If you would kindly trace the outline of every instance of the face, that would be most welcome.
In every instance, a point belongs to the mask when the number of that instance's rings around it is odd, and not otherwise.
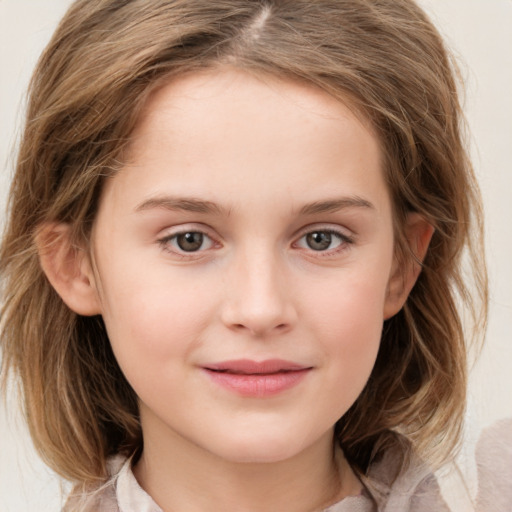
[[[394,273],[391,206],[382,171],[378,140],[369,126],[344,105],[316,88],[273,78],[256,78],[241,71],[223,69],[191,74],[163,87],[153,95],[136,129],[127,165],[106,184],[92,235],[94,277],[99,311],[103,316],[116,358],[140,401],[142,427],[146,439],[162,435],[179,443],[189,443],[227,460],[266,462],[287,459],[331,436],[334,424],[357,399],[371,372],[379,346],[383,319],[396,311],[389,292]]]

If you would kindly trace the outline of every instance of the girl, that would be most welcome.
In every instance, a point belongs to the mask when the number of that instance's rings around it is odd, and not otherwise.
[[[452,68],[440,36],[412,0],[240,1],[82,0],[73,4],[43,55],[32,81],[27,120],[11,194],[10,215],[0,257],[3,283],[2,342],[4,372],[13,371],[22,385],[27,420],[36,446],[46,463],[74,484],[67,510],[146,511],[275,510],[286,511],[447,510],[428,467],[449,459],[458,441],[464,405],[467,349],[461,326],[462,307],[469,306],[478,327],[485,321],[486,279],[481,254],[480,204],[473,174],[461,138],[461,116]],[[461,254],[466,248],[477,292],[472,300],[461,274]]]

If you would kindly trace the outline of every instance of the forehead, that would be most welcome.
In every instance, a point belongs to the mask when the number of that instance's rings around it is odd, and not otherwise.
[[[387,192],[382,173],[380,144],[369,123],[351,107],[313,86],[267,75],[259,76],[231,68],[220,68],[187,74],[160,87],[151,95],[133,133],[126,166],[113,181],[139,181],[132,191],[150,196],[165,191],[190,196],[207,194],[210,201],[229,200],[235,207],[238,200],[247,202],[265,199],[282,203],[286,197],[293,202],[313,202],[328,196],[369,194],[377,204],[387,203]]]
[[[163,81],[153,90],[145,104],[133,135],[134,145],[149,124],[157,122],[159,118],[171,114],[184,130],[192,124],[194,130],[198,130],[212,120],[215,113],[223,112],[223,121],[228,122],[231,115],[233,121],[238,121],[236,114],[241,110],[246,114],[251,114],[247,121],[255,120],[264,123],[275,124],[276,120],[289,120],[309,117],[308,124],[316,117],[318,121],[339,121],[343,119],[356,122],[363,130],[378,138],[371,122],[356,106],[356,102],[351,99],[349,93],[341,93],[335,97],[314,84],[304,81],[251,70],[245,70],[225,65],[220,65],[212,68],[187,72],[182,75]],[[246,107],[257,104],[257,108],[249,112]]]

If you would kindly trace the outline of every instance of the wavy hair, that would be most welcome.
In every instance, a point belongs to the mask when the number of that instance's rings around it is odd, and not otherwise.
[[[149,95],[160,85],[185,72],[227,64],[245,70],[301,81],[319,87],[369,119],[381,142],[386,180],[392,197],[397,256],[405,261],[413,256],[408,252],[403,229],[407,212],[418,212],[436,229],[420,275],[402,311],[384,323],[380,350],[373,372],[361,395],[336,426],[336,433],[350,463],[363,474],[398,433],[421,455],[435,461],[452,453],[459,436],[465,404],[468,341],[464,335],[462,319],[466,310],[474,320],[474,334],[486,323],[487,289],[479,192],[465,146],[456,70],[441,38],[422,10],[410,0],[77,0],[69,9],[40,59],[30,84],[28,109],[11,191],[7,224],[1,247],[0,272],[2,283],[1,332],[3,383],[12,372],[20,385],[26,417],[36,447],[45,462],[66,479],[88,485],[105,478],[107,457],[117,453],[129,455],[141,449],[142,438],[136,397],[116,363],[101,318],[79,316],[68,309],[50,285],[41,268],[35,238],[39,227],[49,222],[68,223],[76,243],[87,242],[105,179],[119,171],[132,131]]]

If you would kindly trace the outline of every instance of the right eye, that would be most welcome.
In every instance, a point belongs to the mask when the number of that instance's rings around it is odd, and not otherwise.
[[[159,242],[165,249],[171,252],[182,253],[193,253],[210,249],[214,246],[214,242],[209,236],[202,232],[198,231],[186,231],[174,234],[161,238]]]

